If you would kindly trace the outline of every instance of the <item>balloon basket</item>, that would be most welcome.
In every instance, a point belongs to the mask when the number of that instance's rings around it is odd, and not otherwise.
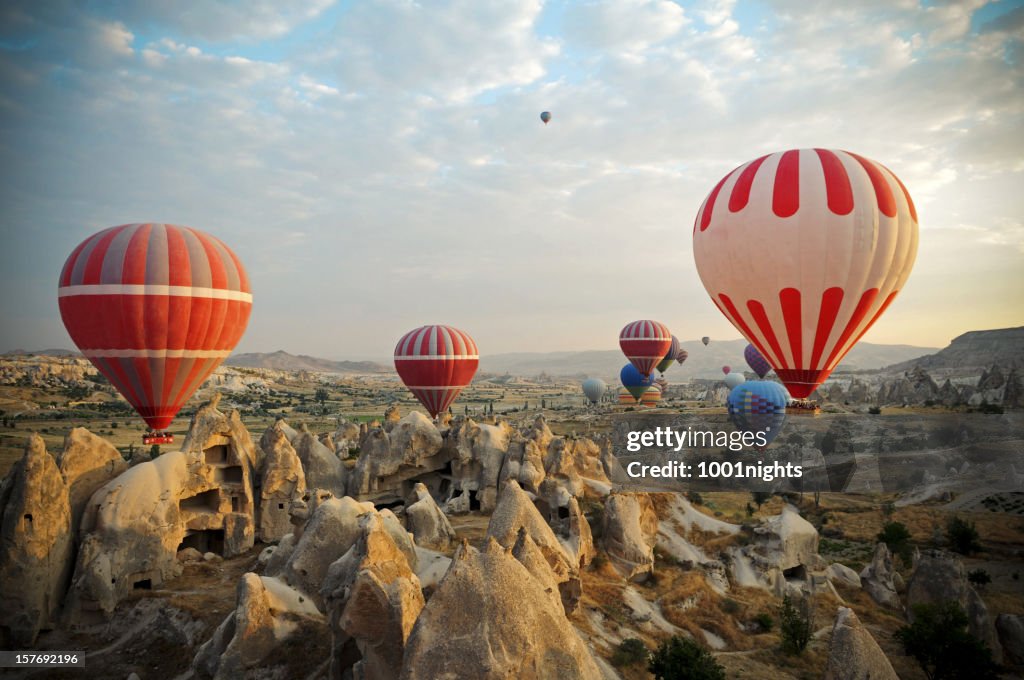
[[[818,403],[805,400],[794,400],[787,405],[786,410],[786,415],[809,416],[815,416],[821,414],[821,409]]]
[[[174,438],[172,434],[168,433],[154,432],[143,434],[142,440],[144,445],[153,445],[170,444],[174,442]]]

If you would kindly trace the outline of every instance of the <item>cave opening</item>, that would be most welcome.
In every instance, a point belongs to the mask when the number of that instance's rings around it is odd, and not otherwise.
[[[225,533],[223,529],[213,529],[209,530],[194,530],[188,531],[178,547],[178,551],[188,548],[193,548],[202,554],[209,552],[222,555],[224,551],[224,543]]]

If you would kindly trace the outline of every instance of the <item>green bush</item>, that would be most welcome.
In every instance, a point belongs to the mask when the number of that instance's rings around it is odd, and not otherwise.
[[[737,614],[741,609],[740,603],[730,598],[724,598],[721,603],[720,609],[724,612],[733,615]]]
[[[957,602],[951,601],[941,604],[930,603],[913,606],[914,623],[898,630],[894,637],[903,643],[906,653],[916,659],[929,680],[987,680],[996,678],[996,666],[987,647],[968,632],[968,618]]]
[[[754,621],[762,631],[767,632],[771,631],[774,625],[774,619],[768,612],[761,612],[755,617]]]
[[[970,583],[977,586],[984,586],[991,583],[992,579],[990,574],[985,570],[980,568],[975,570],[970,571],[967,576]]]
[[[780,626],[783,651],[789,654],[801,654],[806,648],[810,640],[812,629],[809,602],[805,599],[801,599],[796,605],[788,595],[783,598],[783,603],[779,610]]]
[[[629,666],[648,661],[650,654],[642,640],[635,638],[627,638],[621,642],[611,657],[611,662],[615,667]]]
[[[885,524],[882,531],[877,536],[877,540],[886,544],[889,549],[894,555],[898,555],[904,564],[908,566],[912,564],[912,547],[910,543],[911,534],[905,525],[899,522],[892,521]]]
[[[947,525],[946,535],[952,549],[960,554],[967,555],[981,550],[980,537],[973,523],[964,520],[958,517],[952,517]]]
[[[723,668],[709,652],[693,640],[679,636],[674,636],[661,642],[658,648],[651,656],[648,669],[654,676],[656,680],[725,680],[726,676]]]
[[[872,415],[880,415],[881,413],[881,408],[876,406],[873,406],[868,408],[868,413]]]

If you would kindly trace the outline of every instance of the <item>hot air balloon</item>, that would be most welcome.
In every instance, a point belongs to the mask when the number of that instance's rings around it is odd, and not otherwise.
[[[918,244],[918,224],[915,206],[901,181],[882,165],[850,152],[803,148],[763,156],[732,171],[714,187],[699,210],[693,229],[694,258],[703,284],[722,313],[768,361],[794,398],[806,398],[823,382],[851,348],[889,306],[910,275]]]
[[[709,336],[703,336],[701,340],[701,342],[705,345],[703,346],[708,346],[710,341],[710,340]]]
[[[67,259],[59,278],[58,299],[61,317],[74,343],[136,410],[151,429],[143,438],[144,443],[171,443],[174,438],[165,432],[182,406],[234,348],[246,328],[253,300],[248,278],[240,260],[223,242],[199,230],[166,224],[149,223],[115,226],[96,233],[78,245]]]
[[[740,373],[736,372],[731,372],[725,376],[724,381],[730,389],[734,388],[739,385],[742,384],[746,381],[744,376]]]
[[[464,387],[470,383],[477,370],[479,359],[476,343],[466,332],[444,325],[426,325],[408,332],[398,341],[394,353],[394,361],[397,373],[406,386],[434,418],[447,409]]]
[[[677,358],[679,351],[680,351],[679,342],[675,335],[671,335],[671,344],[663,359],[656,366],[657,370],[662,374],[668,369]]]
[[[639,320],[626,325],[620,333],[619,344],[624,354],[643,376],[649,376],[657,364],[661,362],[671,345],[672,335],[664,324],[650,320]]]
[[[680,364],[684,363],[688,357],[688,352],[684,349],[680,348],[676,356],[676,361]]]
[[[594,378],[589,378],[582,383],[582,389],[585,395],[592,404],[597,404],[608,388],[604,381]]]
[[[729,417],[739,431],[752,433],[763,432],[767,443],[771,442],[781,431],[786,418],[787,395],[782,386],[777,383],[769,381],[754,381],[743,383],[733,388],[728,397],[727,402]]]
[[[540,114],[540,118],[546,126],[552,118],[552,114],[548,111],[545,111]]]
[[[728,375],[731,371],[731,366],[727,365],[723,365],[721,370],[724,375]]]
[[[638,399],[625,387],[621,387],[619,390],[617,399],[619,404],[623,404],[632,405],[637,403]]]
[[[620,379],[623,385],[630,394],[633,395],[635,401],[638,401],[646,388],[653,384],[653,379],[649,376],[643,376],[633,364],[627,364],[620,370]]]
[[[752,344],[748,344],[744,351],[744,356],[748,365],[759,378],[763,379],[767,373],[771,370],[771,366],[760,353]]]
[[[640,404],[645,407],[652,408],[656,406],[660,402],[662,395],[661,389],[656,385],[652,385],[645,389],[640,398]]]
[[[660,377],[654,380],[654,384],[657,385],[663,396],[667,389],[669,384],[667,380],[662,377]]]

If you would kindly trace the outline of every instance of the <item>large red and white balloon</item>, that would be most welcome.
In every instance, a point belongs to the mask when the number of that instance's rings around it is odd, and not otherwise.
[[[68,257],[59,278],[58,301],[62,320],[77,347],[131,404],[153,430],[165,430],[186,401],[232,351],[246,328],[253,300],[248,278],[240,260],[222,241],[193,228],[154,223],[123,225],[105,229],[84,240]]]
[[[649,320],[640,320],[629,323],[621,330],[619,338],[620,348],[628,359],[644,377],[649,376],[659,362],[664,358],[672,343],[672,335],[666,326],[660,322]]]
[[[399,340],[394,352],[394,361],[397,372],[402,381],[433,417],[446,410],[465,386],[469,385],[476,372],[479,361],[478,349],[474,340],[465,332],[447,325],[426,325],[408,332]]]
[[[718,308],[770,363],[793,397],[806,398],[828,377],[845,355],[884,312],[907,281],[915,259],[918,243],[918,219],[912,199],[901,181],[881,164],[850,152],[819,149],[800,149],[770,154],[740,166],[724,177],[711,191],[698,212],[693,231],[694,256],[701,280]]]

